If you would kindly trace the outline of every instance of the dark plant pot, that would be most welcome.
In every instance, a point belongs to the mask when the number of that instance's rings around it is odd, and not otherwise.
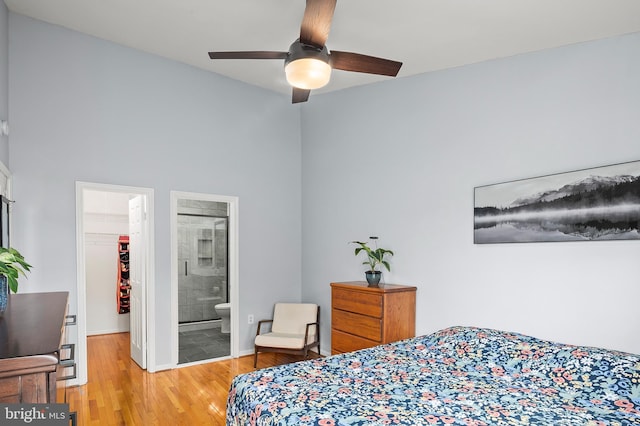
[[[381,276],[381,271],[366,271],[365,273],[366,279],[369,284],[369,286],[373,287],[377,287],[379,282],[380,282]]]
[[[9,291],[8,286],[8,278],[4,275],[0,275],[0,317],[3,315],[7,308],[8,304]]]

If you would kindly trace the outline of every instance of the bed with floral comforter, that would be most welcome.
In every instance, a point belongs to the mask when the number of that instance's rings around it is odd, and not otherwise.
[[[469,327],[452,327],[427,336],[423,336],[359,351],[265,369],[237,376],[231,384],[227,405],[227,425],[379,425],[388,424],[411,425],[640,425],[640,356],[595,348],[564,345],[509,332]]]

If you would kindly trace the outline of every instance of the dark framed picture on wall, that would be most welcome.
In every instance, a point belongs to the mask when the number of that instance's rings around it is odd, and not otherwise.
[[[0,246],[4,248],[10,248],[9,221],[9,214],[10,200],[4,196],[1,196],[0,211]]]
[[[474,244],[500,243],[611,240],[640,240],[640,160],[612,165],[483,186],[474,188]]]

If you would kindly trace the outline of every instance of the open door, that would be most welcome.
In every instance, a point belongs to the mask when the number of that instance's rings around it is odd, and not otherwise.
[[[146,254],[145,250],[148,230],[144,197],[138,195],[129,200],[129,237],[130,283],[131,287],[130,294],[130,351],[131,357],[141,368],[146,369],[146,307],[144,302],[146,291]]]

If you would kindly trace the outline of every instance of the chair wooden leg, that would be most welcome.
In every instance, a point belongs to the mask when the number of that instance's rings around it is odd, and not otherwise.
[[[256,347],[254,350],[254,368],[258,367],[257,366],[257,360],[258,352]]]

